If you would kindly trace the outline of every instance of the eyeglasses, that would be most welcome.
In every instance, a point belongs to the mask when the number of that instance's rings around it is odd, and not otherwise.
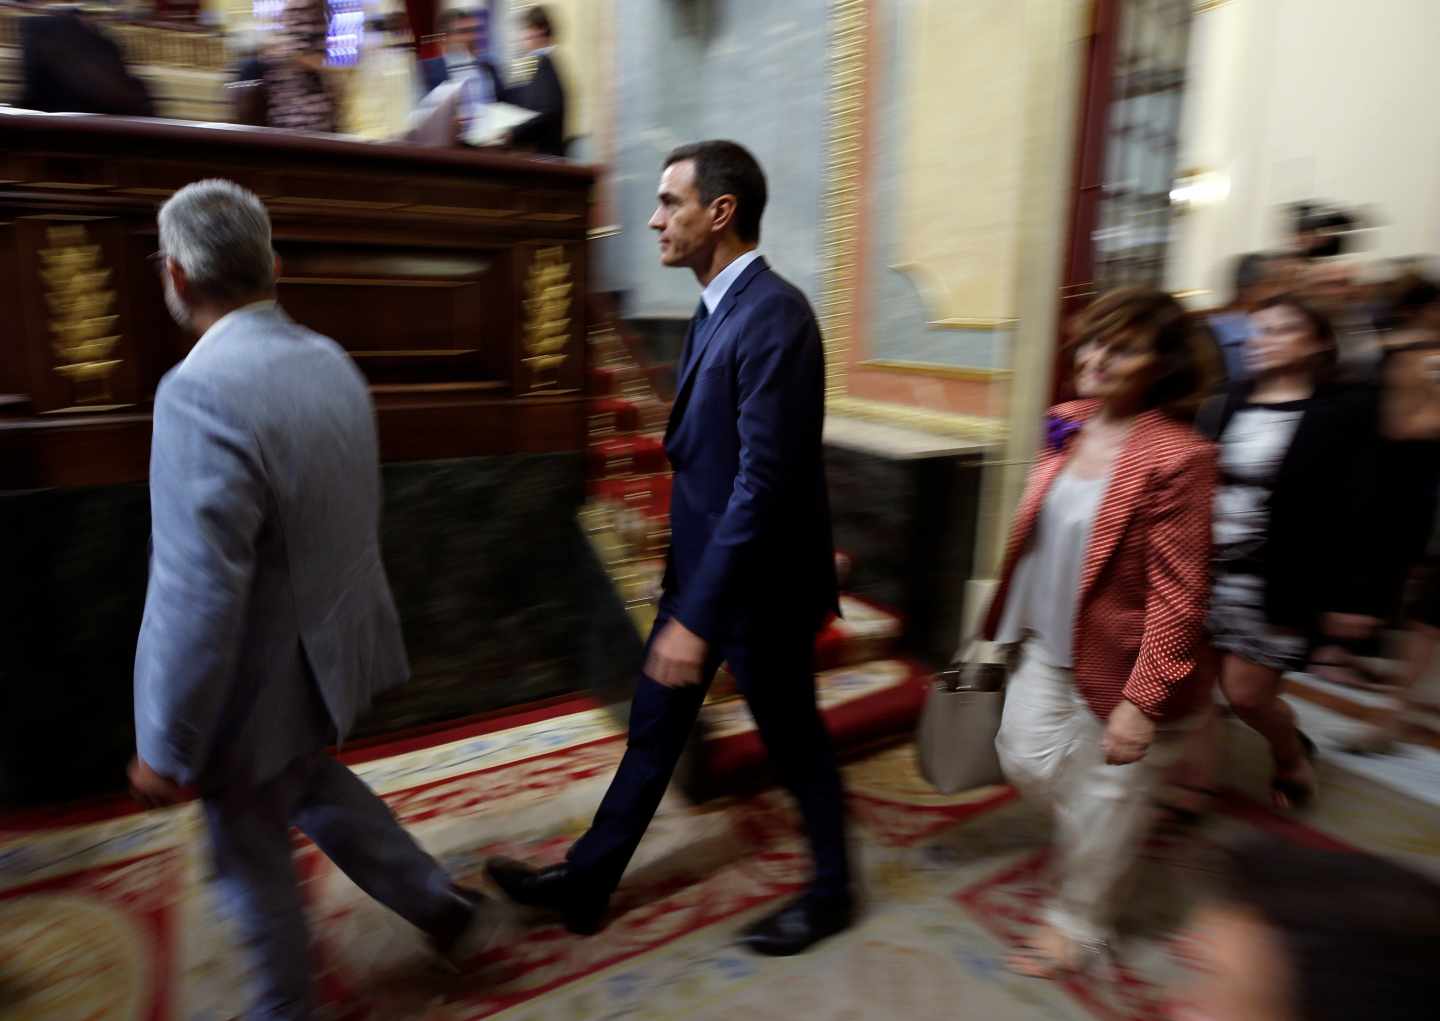
[[[156,274],[163,277],[165,269],[165,265],[167,257],[166,253],[162,251],[156,251],[147,256],[147,262],[149,262]]]

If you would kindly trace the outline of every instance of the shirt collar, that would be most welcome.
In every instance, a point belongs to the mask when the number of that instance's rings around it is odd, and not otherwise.
[[[543,56],[548,56],[553,53],[555,48],[554,44],[552,44],[533,51],[528,55],[535,58]]]
[[[218,333],[222,326],[238,316],[255,312],[270,311],[277,307],[277,299],[262,299],[232,310],[213,323],[197,341],[189,353],[193,355],[207,339]]]
[[[712,314],[732,285],[748,266],[760,256],[757,250],[751,250],[737,257],[716,275],[702,292],[702,299],[706,305],[707,313]]]

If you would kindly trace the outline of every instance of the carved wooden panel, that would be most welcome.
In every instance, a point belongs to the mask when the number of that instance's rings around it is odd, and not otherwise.
[[[515,347],[515,359],[512,367],[515,393],[525,395],[568,393],[578,390],[583,380],[584,364],[585,281],[583,260],[577,257],[577,245],[526,245],[516,270],[519,278],[517,288],[523,299],[523,317],[519,325],[519,342]]]
[[[279,289],[281,303],[296,320],[335,339],[350,351],[375,385],[507,380],[510,325],[514,317],[507,286],[510,253],[507,249],[438,251],[387,248],[356,251],[354,247],[281,240],[276,243],[283,263]]]
[[[0,399],[9,402],[23,400],[28,391],[27,345],[23,343],[25,327],[19,312],[20,307],[19,256],[14,222],[0,222],[0,309],[16,310],[5,330],[6,339],[0,343]]]
[[[191,181],[224,176],[254,190],[270,208],[275,246],[283,261],[279,299],[295,320],[332,337],[350,352],[372,385],[386,459],[448,458],[512,451],[580,450],[584,441],[586,230],[593,171],[582,166],[489,153],[422,149],[269,131],[96,117],[42,117],[0,110],[0,318],[9,328],[0,332],[0,489],[32,485],[72,485],[142,479],[154,389],[191,343],[166,312],[160,278],[146,258],[159,248],[155,216],[164,198]]]
[[[139,396],[123,224],[116,218],[53,215],[21,218],[14,224],[20,267],[23,342],[29,368],[29,391],[34,411],[99,410],[135,404]]]

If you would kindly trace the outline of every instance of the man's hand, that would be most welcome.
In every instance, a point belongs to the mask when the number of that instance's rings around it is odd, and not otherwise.
[[[182,800],[183,794],[180,786],[174,781],[157,773],[137,755],[132,761],[128,770],[131,796],[136,800],[148,808],[156,808],[174,804]]]
[[[1102,740],[1102,749],[1107,765],[1122,765],[1136,762],[1143,758],[1154,739],[1156,727],[1154,722],[1132,703],[1123,699],[1110,716]]]
[[[645,667],[646,676],[667,687],[681,687],[700,683],[704,663],[708,650],[707,643],[675,619],[670,619],[652,643]]]

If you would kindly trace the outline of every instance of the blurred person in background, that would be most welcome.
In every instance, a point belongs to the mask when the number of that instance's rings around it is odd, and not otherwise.
[[[1363,281],[1361,265],[1337,259],[1310,261],[1299,276],[1294,293],[1327,318],[1335,335],[1336,355],[1333,379],[1338,383],[1374,384],[1381,359],[1380,335],[1376,328],[1370,296],[1371,287]]]
[[[1309,201],[1295,203],[1290,207],[1291,225],[1290,250],[1304,260],[1328,259],[1353,251],[1357,233],[1365,227],[1360,216],[1328,202]]]
[[[1010,680],[996,746],[1005,774],[1025,796],[1047,807],[1055,817],[1058,890],[1031,945],[1007,963],[1019,973],[1051,979],[1087,970],[1106,959],[1119,895],[1152,817],[1153,798],[1214,682],[1203,634],[1209,581],[1214,449],[1186,421],[1210,386],[1213,356],[1195,342],[1193,326],[1177,301],[1161,292],[1134,287],[1103,296],[1080,316],[1075,364],[1077,400],[1052,411],[1049,447],[1037,461],[1013,524],[1000,581],[986,620],[985,638],[1021,649],[1019,664]]]
[[[479,12],[466,9],[450,9],[442,16],[441,27],[446,36],[443,57],[448,77],[458,77],[479,71],[486,56],[487,47],[483,32],[484,24]]]
[[[237,43],[240,58],[235,66],[231,79],[225,86],[233,123],[255,126],[268,126],[270,122],[268,91],[266,80],[266,62],[260,51],[260,47],[252,41],[245,40]]]
[[[1187,1004],[1178,1011],[1175,1021],[1430,1021],[1440,1008],[1440,969],[1436,969],[1436,948],[1440,946],[1440,886],[1432,879],[1366,853],[1295,846],[1269,836],[1246,841],[1228,851],[1218,893],[1194,915],[1185,940],[1197,977],[1181,997]]]
[[[365,40],[357,66],[352,72],[355,83],[350,90],[350,132],[361,137],[376,139],[394,139],[403,135],[412,112],[423,95],[422,68],[417,64],[407,22],[403,14],[369,16],[366,22]]]
[[[149,582],[135,658],[136,757],[130,768],[131,793],[149,807],[177,802],[184,784],[198,789],[209,833],[216,884],[254,966],[256,992],[250,1018],[296,1021],[310,1016],[310,960],[304,904],[292,860],[291,825],[300,828],[356,885],[427,934],[436,952],[458,964],[498,931],[499,908],[457,885],[404,829],[382,800],[325,749],[344,737],[375,696],[406,681],[410,669],[379,546],[379,461],[373,408],[365,381],[341,346],[290,321],[275,301],[276,261],[267,210],[255,195],[228,181],[210,180],[183,187],[162,207],[158,220],[166,303],[175,320],[200,337],[184,360],[164,377],[156,393],[149,482],[153,520]]]
[[[485,24],[479,11],[451,7],[442,14],[439,25],[444,37],[441,55],[422,61],[422,73],[426,90],[433,90],[446,80],[456,80],[474,74],[483,74],[490,100],[495,98],[497,74],[490,60],[484,30]]]
[[[512,130],[509,137],[509,145],[546,155],[562,157],[567,153],[565,133],[567,98],[554,58],[555,32],[550,16],[543,6],[537,5],[526,9],[520,17],[521,51],[537,60],[534,74],[525,82],[514,85],[498,83],[496,99],[535,112],[538,116]]]
[[[1386,317],[1390,330],[1385,337],[1378,398],[1378,429],[1376,513],[1370,529],[1376,545],[1378,582],[1385,610],[1400,607],[1405,633],[1397,673],[1377,674],[1362,656],[1330,657],[1332,680],[1395,684],[1396,702],[1382,714],[1377,724],[1350,744],[1355,751],[1391,750],[1405,723],[1410,696],[1432,667],[1440,625],[1440,532],[1437,528],[1437,509],[1440,505],[1440,285],[1422,276],[1407,273],[1391,286]]]
[[[1250,316],[1263,301],[1284,289],[1277,270],[1279,260],[1269,253],[1257,252],[1240,256],[1235,262],[1231,300],[1228,305],[1208,316],[1208,322],[1223,356],[1226,380],[1232,384],[1248,379],[1248,370],[1245,363],[1246,349],[1252,330]]]
[[[1328,202],[1296,202],[1291,208],[1291,235],[1288,247],[1299,267],[1291,290],[1328,318],[1335,337],[1337,355],[1334,379],[1345,382],[1373,382],[1380,358],[1378,337],[1360,268],[1353,259],[1367,225],[1361,215]]]
[[[1315,794],[1314,745],[1298,730],[1292,708],[1280,697],[1283,675],[1304,668],[1312,639],[1326,615],[1332,631],[1373,626],[1367,547],[1351,541],[1365,520],[1354,483],[1364,469],[1373,415],[1364,394],[1333,385],[1335,357],[1334,333],[1324,315],[1294,298],[1280,297],[1265,301],[1253,315],[1255,332],[1250,349],[1252,380],[1208,400],[1197,419],[1197,429],[1220,444],[1220,482],[1215,494],[1213,587],[1209,624],[1215,647],[1222,652],[1221,687],[1234,712],[1268,741],[1273,759],[1272,801],[1281,810],[1303,805]]]
[[[337,130],[337,105],[326,78],[328,17],[326,0],[284,0],[279,27],[273,34],[268,50],[265,71],[269,124],[275,127],[326,133]]]
[[[1372,473],[1364,485],[1376,493],[1367,530],[1356,539],[1371,544],[1374,557],[1373,580],[1376,602],[1387,621],[1402,607],[1407,581],[1420,566],[1435,517],[1436,485],[1440,478],[1440,436],[1433,399],[1435,356],[1440,354],[1440,289],[1420,275],[1404,273],[1385,288],[1375,319],[1383,332],[1377,348],[1380,355],[1369,382],[1374,408]],[[1312,658],[1313,673],[1339,683],[1384,685],[1390,682],[1381,657],[1379,619],[1373,632],[1320,646]]]
[[[19,22],[22,75],[21,93],[17,103],[21,108],[46,112],[65,112],[155,117],[155,108],[145,84],[128,70],[121,47],[100,27],[74,7],[57,5],[43,14],[24,17]]]
[[[503,86],[500,76],[490,55],[481,15],[474,11],[461,11],[451,23],[459,46],[446,52],[449,80],[460,80],[462,92],[458,107],[461,124],[461,139],[465,138],[465,130],[485,104],[494,103],[500,96]]]

